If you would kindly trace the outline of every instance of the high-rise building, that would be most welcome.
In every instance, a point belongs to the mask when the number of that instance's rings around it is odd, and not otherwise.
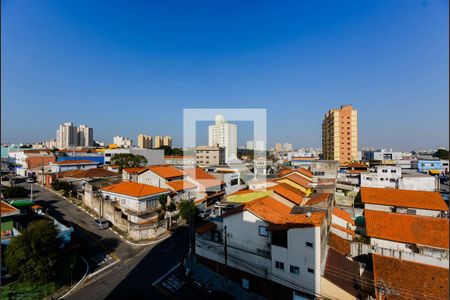
[[[153,145],[152,141],[152,137],[147,135],[141,134],[139,134],[138,137],[138,147],[140,148],[147,149],[151,149]]]
[[[286,152],[291,152],[293,149],[293,145],[289,143],[284,143],[283,146],[283,150]]]
[[[113,138],[113,142],[117,147],[124,148],[130,148],[132,145],[132,140],[131,140],[128,138],[120,136],[114,136]]]
[[[197,165],[209,166],[213,166],[222,165],[225,163],[225,148],[217,146],[199,146],[195,148],[196,154],[196,161]]]
[[[77,130],[73,123],[69,122],[66,122],[60,125],[59,124],[59,128],[56,133],[57,148],[62,149],[69,148],[73,148],[78,146],[77,140]]]
[[[358,124],[357,110],[353,109],[351,105],[344,105],[339,109],[333,109],[327,112],[322,123],[322,150],[324,159],[329,160],[336,160],[341,162],[358,161]]]
[[[163,143],[163,138],[160,136],[155,136],[154,139],[153,148],[157,149],[162,147]]]
[[[253,150],[254,148],[254,141],[252,140],[248,141],[246,143],[246,149]]]
[[[172,137],[168,136],[164,136],[163,141],[163,146],[173,147],[172,146]]]
[[[225,147],[225,160],[228,161],[233,159],[237,159],[237,126],[233,124],[228,124],[223,115],[216,115],[215,120],[215,124],[209,126],[209,146],[213,146],[218,145],[221,147]]]
[[[282,152],[282,144],[278,143],[276,144],[275,145],[275,152],[277,153]]]
[[[94,143],[93,138],[93,129],[85,125],[80,125],[77,129],[77,136],[78,140],[77,142],[77,146],[86,147],[93,146]]]
[[[256,142],[255,140],[254,146],[255,144],[254,149],[254,150],[259,151],[265,151],[266,149],[265,141],[257,140]]]

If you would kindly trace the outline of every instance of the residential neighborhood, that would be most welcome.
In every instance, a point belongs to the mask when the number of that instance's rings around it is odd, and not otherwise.
[[[357,2],[347,1],[228,2],[76,1],[8,1],[2,1],[2,53],[2,125],[0,191],[1,243],[1,299],[171,299],[334,300],[449,299],[449,258],[448,29],[448,3],[428,1]]]

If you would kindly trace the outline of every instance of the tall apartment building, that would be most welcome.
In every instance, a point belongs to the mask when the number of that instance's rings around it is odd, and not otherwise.
[[[131,140],[128,138],[120,136],[114,136],[113,139],[113,143],[118,146],[116,147],[125,148],[130,148],[132,145],[132,140]]]
[[[216,115],[215,120],[215,124],[209,126],[209,146],[213,146],[218,145],[221,147],[225,147],[225,160],[228,161],[232,159],[237,159],[237,126],[233,124],[228,124],[223,115]]]
[[[56,133],[57,147],[59,149],[76,147],[77,145],[77,133],[76,128],[73,123],[69,122],[66,122],[60,125],[59,124],[59,128]]]
[[[163,141],[163,146],[173,147],[172,146],[172,137],[168,136],[164,136]]]
[[[154,139],[153,148],[157,149],[162,147],[163,145],[163,138],[160,136],[155,136]]]
[[[211,166],[224,165],[225,163],[225,149],[224,147],[220,147],[216,145],[217,146],[199,146],[195,148],[196,156],[196,163],[199,165],[207,166]]]
[[[61,124],[56,132],[56,147],[60,149],[68,148],[83,147],[93,146],[93,129],[85,125],[81,125],[77,128],[72,122],[66,122]]]
[[[251,150],[255,149],[254,148],[254,141],[252,140],[248,141],[246,143],[246,149]]]
[[[357,110],[353,109],[351,105],[344,105],[339,109],[332,109],[326,113],[322,125],[322,145],[323,155],[325,160],[334,160],[342,162],[357,161],[358,159],[358,123]]]
[[[81,125],[77,128],[78,146],[85,147],[93,146],[94,145],[93,134],[93,128],[91,128],[85,125]]]
[[[291,152],[293,149],[293,145],[289,143],[284,143],[283,146],[283,150],[286,152]]]
[[[276,143],[278,144],[275,144],[275,152],[277,153],[282,152],[282,145],[280,143]]]
[[[151,149],[153,145],[152,141],[152,137],[147,135],[141,134],[139,134],[137,140],[138,138],[138,147],[140,148],[147,149]]]

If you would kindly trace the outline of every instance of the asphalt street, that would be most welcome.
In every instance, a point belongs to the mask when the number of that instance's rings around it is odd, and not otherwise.
[[[134,247],[127,243],[110,230],[97,230],[91,223],[94,219],[78,207],[60,196],[36,184],[33,184],[33,198],[36,204],[40,205],[46,209],[48,214],[60,221],[67,222],[73,226],[74,230],[72,237],[72,241],[81,245],[81,254],[89,263],[91,273],[115,261],[133,257],[142,248]],[[23,182],[18,185],[31,189],[31,185]]]

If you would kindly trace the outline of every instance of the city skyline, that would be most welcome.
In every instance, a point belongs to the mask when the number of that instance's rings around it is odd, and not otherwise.
[[[403,150],[448,147],[448,127],[426,121],[430,117],[446,125],[448,118],[448,3],[415,1],[374,3],[328,2],[326,11],[319,3],[288,3],[279,7],[273,3],[240,6],[240,15],[235,12],[233,3],[192,5],[180,3],[171,10],[163,4],[135,3],[129,6],[124,16],[120,5],[92,4],[88,2],[27,3],[18,1],[3,1],[1,9],[9,18],[2,18],[3,35],[2,142],[34,142],[51,139],[54,126],[69,120],[78,124],[90,124],[95,130],[95,139],[109,141],[117,133],[135,139],[140,132],[159,132],[173,137],[175,146],[180,146],[182,138],[182,112],[184,108],[200,107],[267,108],[268,145],[285,140],[298,146],[321,147],[321,122],[325,113],[331,108],[350,103],[359,111],[359,145]],[[70,103],[74,108],[85,107],[89,109],[61,109],[61,101]],[[110,123],[108,119],[127,120],[126,126]],[[22,121],[18,123],[12,112],[21,110]],[[34,123],[36,110],[46,122]],[[154,111],[151,118],[139,117]],[[232,23],[228,15],[236,17]]]

